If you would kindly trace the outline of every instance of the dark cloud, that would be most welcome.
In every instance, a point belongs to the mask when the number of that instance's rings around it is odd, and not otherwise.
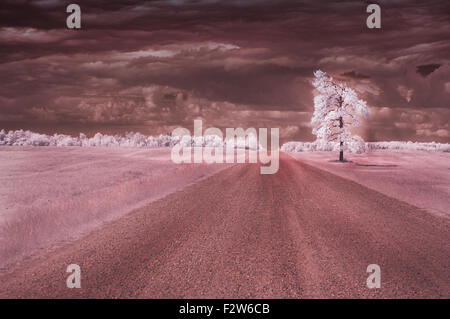
[[[450,12],[448,1],[378,1],[382,9],[382,26],[381,30],[369,29],[365,25],[367,1],[296,1],[292,0],[252,1],[169,0],[165,1],[78,1],[82,11],[82,30],[66,30],[65,23],[67,2],[55,0],[27,1],[3,0],[0,15],[0,121],[7,126],[33,126],[73,130],[96,127],[103,130],[138,130],[154,134],[179,126],[190,126],[194,118],[203,118],[207,126],[228,127],[270,126],[280,127],[283,139],[313,139],[309,122],[313,108],[312,72],[319,68],[352,86],[368,103],[374,116],[360,131],[366,139],[401,139],[449,141],[449,119],[447,115],[450,101],[448,21]],[[404,113],[423,116],[425,123],[403,122],[394,117]],[[389,110],[392,117],[382,117]]]
[[[370,76],[358,73],[354,71],[350,71],[342,74],[343,77],[347,77],[357,79],[369,79],[370,77]]]
[[[428,64],[426,65],[420,65],[416,67],[416,72],[420,74],[425,77],[433,72],[441,66],[440,64]]]

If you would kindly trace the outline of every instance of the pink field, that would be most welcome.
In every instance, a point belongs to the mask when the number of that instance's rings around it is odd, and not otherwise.
[[[383,150],[369,151],[363,154],[345,154],[346,163],[337,163],[338,156],[337,152],[312,152],[288,153],[292,156],[312,165],[351,180],[389,196],[406,202],[440,216],[450,217],[450,153],[440,152]]]
[[[174,164],[170,159],[170,149],[101,148],[17,147],[1,147],[0,152],[0,248],[0,269],[24,259],[41,250],[46,250],[77,238],[93,229],[160,198],[183,188],[189,184],[211,175],[229,166],[229,164]],[[348,163],[336,163],[337,154],[333,152],[290,153],[295,158],[351,180],[387,195],[407,202],[437,215],[450,217],[450,154],[439,152],[405,151],[383,151],[379,150],[360,155],[347,154]]]
[[[449,266],[449,195],[448,154],[416,152],[380,151],[358,156],[348,155],[349,163],[335,163],[336,153],[307,153],[294,155],[300,160],[281,153],[279,173],[261,176],[259,164],[225,165],[189,164],[176,166],[169,160],[170,149],[51,148],[25,148],[3,147],[0,152],[2,186],[0,190],[2,213],[0,220],[1,247],[0,298],[345,298],[447,298],[449,294],[448,270]],[[67,264],[75,263],[83,269],[83,289],[67,289]],[[366,289],[367,265],[376,263],[382,270],[382,289]]]
[[[34,252],[71,240],[104,223],[119,217],[135,208],[140,207],[227,167],[227,164],[196,165],[190,164],[174,164],[170,159],[170,149],[97,148],[19,147],[1,147],[0,155],[0,269],[29,256]]]

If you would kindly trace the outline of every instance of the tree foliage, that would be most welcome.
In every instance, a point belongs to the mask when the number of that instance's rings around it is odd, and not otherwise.
[[[358,98],[355,91],[343,83],[339,83],[325,73],[320,70],[314,72],[315,80],[314,78],[313,85],[320,94],[316,95],[314,99],[314,113],[311,122],[313,126],[313,134],[317,136],[317,142],[327,144],[331,142],[338,143],[341,154],[341,160],[343,160],[343,150],[348,149],[359,152],[362,150],[355,150],[351,148],[364,148],[365,144],[361,137],[352,134],[349,127],[356,127],[360,125],[360,117],[368,117],[369,114],[366,102]]]

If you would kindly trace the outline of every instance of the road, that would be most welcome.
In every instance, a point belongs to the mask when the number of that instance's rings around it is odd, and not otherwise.
[[[278,174],[260,176],[258,164],[238,164],[105,225],[80,239],[27,260],[8,272],[0,275],[0,298],[220,298],[446,298],[450,298],[450,280],[448,274],[450,267],[450,227],[448,219],[440,218],[410,205],[296,160],[282,153]],[[81,267],[81,289],[66,288],[66,266],[74,263]],[[366,285],[368,264],[378,264],[381,269],[381,289],[368,289]]]

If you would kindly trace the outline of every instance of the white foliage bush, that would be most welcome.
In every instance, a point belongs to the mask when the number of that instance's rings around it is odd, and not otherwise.
[[[365,143],[362,139],[348,143],[347,150],[353,153],[364,153],[366,149],[371,150],[403,150],[449,152],[450,152],[450,144],[432,142],[428,143],[394,141],[388,142],[369,142]],[[281,146],[281,151],[288,152],[303,152],[326,151],[339,151],[339,143],[328,143],[321,141],[316,141],[314,142],[287,142]]]
[[[409,142],[395,141],[391,141],[389,142],[375,142],[367,143],[368,149],[373,150],[385,149],[392,150],[412,150],[431,151],[446,152],[450,152],[450,144],[442,143],[435,143],[434,141],[430,143],[423,143],[415,142],[407,141]]]
[[[83,132],[77,137],[60,134],[49,135],[36,133],[29,131],[20,130],[5,132],[5,130],[0,130],[0,145],[17,146],[67,146],[90,147],[138,147],[149,148],[170,147],[179,143],[186,147],[188,146],[197,147],[224,147],[228,144],[235,148],[244,148],[257,150],[259,146],[256,136],[250,135],[247,140],[240,137],[235,140],[224,141],[221,137],[215,135],[210,135],[197,137],[185,136],[160,135],[157,137],[143,135],[139,133],[126,133],[125,136],[117,135],[112,136],[98,133],[89,139]]]
[[[140,147],[149,148],[170,147],[179,143],[184,146],[203,147],[218,147],[231,145],[236,148],[244,148],[256,150],[262,147],[258,144],[257,137],[252,135],[246,140],[243,138],[237,138],[235,142],[230,141],[225,141],[220,137],[216,135],[209,135],[201,137],[160,135],[157,137],[143,135],[139,133],[126,133],[125,136],[117,135],[112,136],[98,133],[89,139],[83,132],[77,137],[60,134],[49,135],[34,133],[30,131],[21,130],[5,132],[5,130],[0,130],[0,145],[19,146],[67,146],[90,147]],[[353,140],[346,143],[345,147],[347,151],[354,153],[362,153],[366,150],[412,150],[450,152],[450,144],[432,142],[428,143],[392,141],[388,142],[370,142],[366,143],[355,136]],[[321,140],[317,140],[314,142],[287,142],[281,146],[281,151],[289,152],[339,151],[339,144],[336,142],[328,142]]]

